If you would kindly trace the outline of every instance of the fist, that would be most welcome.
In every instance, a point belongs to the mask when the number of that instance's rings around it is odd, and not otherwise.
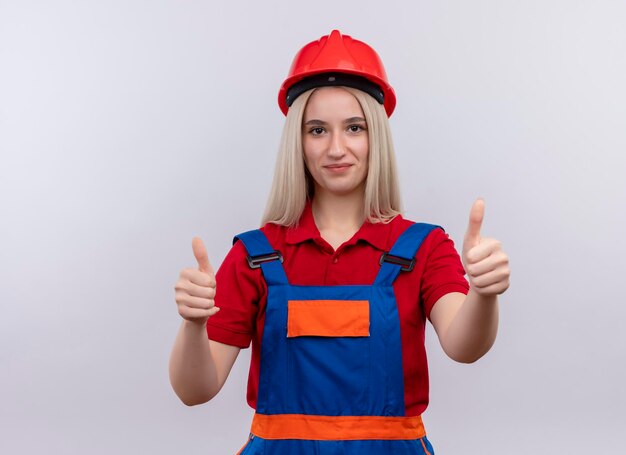
[[[469,224],[464,238],[462,254],[462,262],[469,279],[471,289],[482,296],[492,296],[500,294],[508,290],[510,273],[508,255],[504,252],[500,241],[490,238],[482,237],[480,232],[484,214],[485,201],[479,198],[474,203],[470,211]]]
[[[179,279],[175,286],[175,298],[178,308],[178,312],[184,319],[194,323],[205,324],[208,319],[219,311],[219,307],[216,307],[214,301],[216,286],[215,273],[208,259],[208,256],[203,242],[199,237],[194,237],[192,241],[192,246],[193,252],[198,264],[198,268],[186,268],[181,271]]]

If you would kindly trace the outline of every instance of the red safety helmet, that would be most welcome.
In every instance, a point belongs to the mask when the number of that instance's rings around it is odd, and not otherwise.
[[[344,85],[354,87],[367,92],[383,104],[388,117],[393,113],[396,103],[395,92],[389,84],[382,62],[375,50],[365,43],[354,39],[347,35],[342,35],[338,30],[334,30],[328,35],[322,36],[319,40],[313,41],[303,47],[294,58],[287,78],[283,83],[279,91],[278,100],[281,111],[286,115],[290,106],[295,98],[308,89],[315,87],[329,85]]]

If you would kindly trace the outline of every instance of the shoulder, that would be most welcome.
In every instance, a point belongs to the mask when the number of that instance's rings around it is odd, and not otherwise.
[[[251,268],[249,264],[248,257],[250,253],[246,247],[247,244],[249,248],[255,245],[254,240],[250,243],[245,239],[246,245],[239,237],[250,232],[257,230],[261,231],[265,235],[273,249],[281,250],[281,243],[279,240],[281,237],[281,226],[273,225],[269,223],[260,228],[247,230],[242,230],[233,236],[233,243],[217,272],[218,279],[222,280],[229,280],[239,282],[252,282],[257,283],[259,288],[261,287],[262,275],[260,268]]]
[[[236,238],[240,235],[254,230],[258,230],[265,235],[272,248],[279,249],[285,244],[285,239],[288,228],[284,226],[273,223],[267,223],[259,228],[248,231],[242,231],[234,236],[234,242],[229,254],[237,258],[244,258],[248,254],[243,242]]]
[[[389,232],[389,239],[392,244],[410,227],[416,224],[424,225],[424,227],[430,230],[424,239],[423,244],[428,247],[436,245],[449,238],[449,237],[445,230],[442,226],[435,223],[427,222],[419,222],[406,218],[401,215],[397,215],[387,224]]]
[[[274,223],[268,222],[261,227],[260,230],[262,232],[270,239],[278,239],[282,238],[286,234],[288,227]]]
[[[279,250],[283,249],[285,244],[287,235],[289,228],[285,226],[273,223],[267,223],[259,229],[266,237],[273,248]]]

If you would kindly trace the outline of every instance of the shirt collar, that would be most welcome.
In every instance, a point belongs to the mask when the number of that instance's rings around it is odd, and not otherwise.
[[[387,251],[390,247],[391,223],[372,223],[366,220],[354,236],[345,244],[350,245],[355,244],[360,240],[365,241],[381,251]],[[286,243],[291,244],[296,244],[311,240],[317,243],[323,240],[315,222],[312,212],[311,201],[308,199],[297,226],[288,229],[286,235]]]

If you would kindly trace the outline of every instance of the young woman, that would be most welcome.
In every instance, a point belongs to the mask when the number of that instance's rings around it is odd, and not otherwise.
[[[239,234],[216,276],[200,238],[193,238],[192,246],[199,268],[183,270],[175,287],[178,310],[183,319],[170,360],[170,379],[175,392],[187,406],[207,402],[220,391],[241,348],[253,345],[247,397],[255,412],[250,435],[240,454],[434,454],[420,417],[428,404],[428,374],[424,341],[425,319],[431,320],[445,353],[458,362],[473,362],[485,354],[495,341],[498,323],[498,296],[509,287],[508,258],[498,241],[480,236],[485,203],[479,198],[472,207],[461,259],[442,227],[402,218],[394,154],[388,120],[395,107],[395,95],[378,56],[371,46],[335,31],[301,48],[279,93],[279,105],[286,118],[273,184],[261,228]]]

